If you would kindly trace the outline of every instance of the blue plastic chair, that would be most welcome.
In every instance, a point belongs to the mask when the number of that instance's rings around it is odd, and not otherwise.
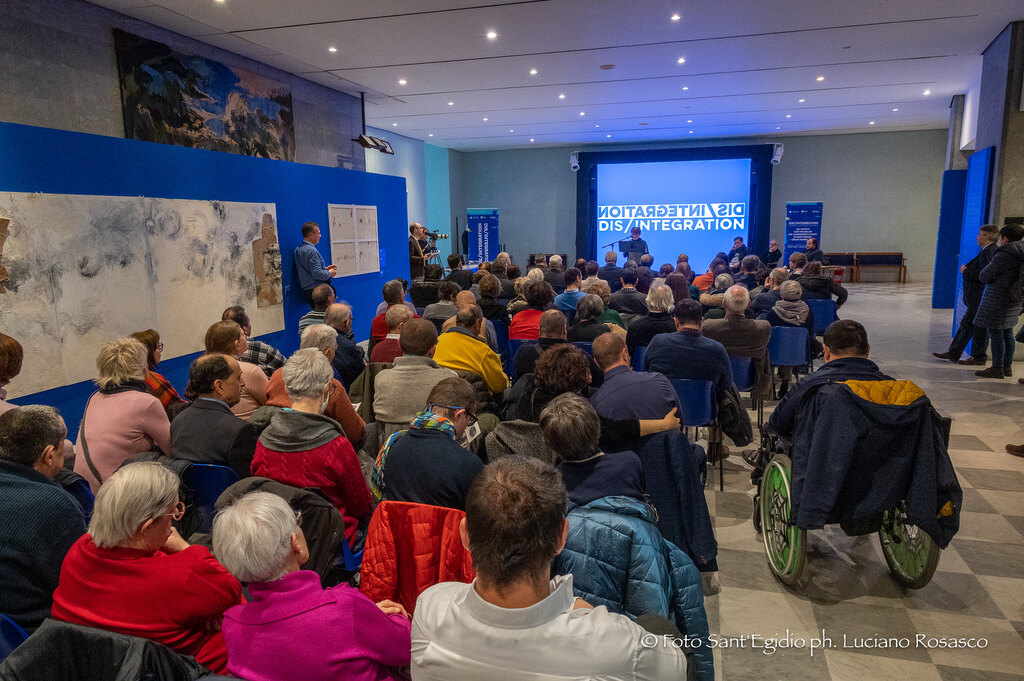
[[[28,633],[6,615],[0,615],[0,661],[4,660],[10,654],[22,643],[28,638]]]
[[[814,331],[815,335],[822,335],[829,325],[837,319],[837,306],[835,301],[830,299],[805,299],[805,302],[812,312],[814,321]]]
[[[498,353],[503,357],[510,361],[508,356],[509,346],[509,331],[506,323],[499,320],[492,320],[492,324],[495,331],[496,340],[498,348]]]
[[[591,357],[593,356],[592,342],[577,341],[572,343],[576,347]]]
[[[709,458],[718,462],[720,483],[720,490],[724,490],[724,473],[721,455],[721,438],[717,423],[717,397],[714,384],[710,381],[687,379],[669,379],[677,395],[682,413],[679,415],[682,427],[708,427]]]
[[[648,346],[638,346],[633,349],[631,366],[634,371],[644,371],[643,365],[644,357],[647,347]]]
[[[756,382],[756,375],[752,360],[748,357],[734,356],[730,355],[729,358],[732,370],[735,386],[739,392],[748,392],[752,390]]]
[[[572,326],[575,320],[576,314],[576,309],[570,310],[561,310],[566,318],[567,327]]]
[[[792,327],[774,326],[772,330],[768,345],[768,351],[772,366],[799,367],[807,367],[810,361],[809,336],[807,329],[803,327]]]
[[[342,554],[343,564],[346,571],[354,573],[360,571],[364,550],[362,547],[358,551],[353,552],[347,539],[343,538],[341,542],[342,546]]]
[[[424,312],[425,308],[421,307],[416,307],[415,310],[416,310],[416,314],[420,317],[422,317]]]
[[[214,464],[193,463],[186,471],[183,477],[183,483],[195,496],[195,505],[199,510],[202,516],[202,522],[199,531],[207,533],[211,531],[215,512],[215,504],[219,496],[230,486],[241,479],[234,470],[226,466]]]
[[[508,344],[508,370],[507,374],[513,383],[517,378],[514,362],[515,357],[521,347],[525,344],[533,344],[538,342],[534,340],[522,339],[509,339]]]

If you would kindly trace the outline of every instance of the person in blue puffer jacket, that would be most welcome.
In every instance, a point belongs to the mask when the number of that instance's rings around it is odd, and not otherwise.
[[[596,606],[603,605],[613,612],[623,613],[633,618],[650,613],[668,618],[690,641],[698,681],[714,681],[713,651],[709,648],[709,628],[704,607],[700,574],[691,559],[680,549],[663,538],[656,526],[656,510],[635,498],[609,495],[582,506],[570,503],[568,513],[569,529],[565,549],[555,558],[552,574],[572,574],[575,595]]]

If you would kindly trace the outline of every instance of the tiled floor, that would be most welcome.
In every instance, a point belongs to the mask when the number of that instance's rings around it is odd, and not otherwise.
[[[932,582],[919,591],[904,590],[891,578],[875,536],[851,538],[836,526],[809,533],[808,565],[801,585],[789,589],[774,578],[766,562],[761,536],[755,533],[751,521],[753,489],[749,482],[749,468],[733,455],[725,464],[725,492],[706,491],[719,545],[721,593],[705,598],[711,629],[720,638],[754,634],[786,640],[806,639],[802,647],[778,648],[771,655],[765,647],[720,647],[714,650],[719,679],[736,680],[1008,681],[1024,679],[1024,459],[1004,453],[1005,443],[1024,444],[1024,388],[1015,379],[989,380],[974,378],[973,369],[934,359],[929,353],[947,349],[952,313],[930,308],[930,285],[863,284],[850,286],[850,298],[839,315],[865,323],[871,344],[871,357],[892,377],[911,379],[923,388],[939,411],[953,418],[950,453],[965,494],[960,532],[942,556]],[[918,634],[928,637],[985,638],[985,649],[928,648],[915,643]],[[810,637],[823,634],[833,642],[831,648],[810,650]],[[879,647],[890,637],[909,639],[909,647]],[[1017,375],[1024,375],[1024,363],[1016,363]]]

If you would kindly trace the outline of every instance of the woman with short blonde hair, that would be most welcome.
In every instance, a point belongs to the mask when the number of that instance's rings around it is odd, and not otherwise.
[[[170,454],[169,420],[160,401],[149,392],[145,383],[147,368],[147,355],[145,346],[133,338],[121,338],[104,343],[96,359],[97,376],[95,380],[98,390],[89,398],[80,425],[75,450],[74,470],[88,481],[93,492],[126,460],[138,454],[157,448],[165,454]]]

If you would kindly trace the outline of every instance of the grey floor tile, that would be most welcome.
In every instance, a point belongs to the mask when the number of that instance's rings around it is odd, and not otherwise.
[[[942,665],[935,665],[941,677],[942,681],[1020,681],[1024,679],[1024,675],[1010,674],[988,671],[971,669]]]
[[[993,542],[954,539],[957,551],[974,573],[981,575],[1004,576],[1016,576],[1020,574],[1021,568],[1024,563],[1024,546],[1017,544],[1001,544]]]
[[[1024,473],[1013,470],[1000,470],[965,468],[958,468],[957,473],[967,479],[971,484],[973,488],[979,489],[1024,492]]]
[[[863,605],[844,602],[833,605],[812,604],[818,626],[847,651],[865,654],[928,662],[930,658],[927,650],[911,647],[870,647],[877,639],[893,637],[913,639],[917,632],[906,610],[901,608],[871,605]]]
[[[789,681],[832,681],[824,655],[818,653],[812,659],[807,650],[802,649],[784,650],[780,649],[770,655],[763,654],[763,650],[747,648],[727,648],[721,650],[723,663],[720,678],[728,680]]]
[[[993,449],[984,443],[981,439],[974,435],[956,434],[950,434],[949,445],[950,449],[978,451],[993,451]]]
[[[926,587],[916,590],[907,590],[905,602],[906,608],[947,611],[965,615],[993,618],[1004,618],[1003,613],[990,596],[988,592],[973,574],[945,573],[937,572],[930,583]]]
[[[962,510],[967,512],[990,513],[997,513],[997,511],[976,489],[964,488],[963,490]]]
[[[774,576],[767,563],[766,555],[762,552],[755,552],[720,548],[718,553],[719,577],[723,588],[728,587],[775,592],[786,589]]]
[[[751,496],[743,492],[734,492],[727,491],[715,493],[715,500],[716,509],[715,513],[716,517],[721,516],[732,518],[741,518],[750,519],[752,514],[753,505]]]
[[[1005,516],[1003,516],[1008,523],[1012,526],[1024,537],[1024,516]]]

